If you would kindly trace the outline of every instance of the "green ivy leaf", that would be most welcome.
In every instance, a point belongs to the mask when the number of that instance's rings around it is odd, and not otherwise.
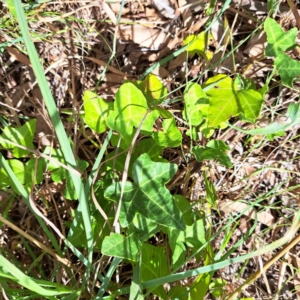
[[[214,141],[214,142],[210,141],[205,148],[201,146],[197,146],[193,147],[192,152],[195,156],[196,160],[199,162],[201,162],[205,160],[217,160],[223,165],[230,168],[232,167],[232,164],[229,157],[226,154],[224,148],[222,147],[226,147],[224,145],[220,147],[217,146],[223,143],[228,147],[224,142],[220,141]],[[217,143],[213,143],[215,142],[219,142]]]
[[[67,170],[64,169],[64,170],[66,174],[66,187],[64,191],[64,196],[66,199],[73,200],[78,198],[74,185],[72,178]],[[88,167],[89,163],[83,160],[76,160],[79,170],[82,172]],[[62,169],[61,167],[60,169]]]
[[[20,161],[15,159],[9,159],[7,161],[12,170],[22,185],[23,184],[25,183],[25,168],[24,164]],[[14,186],[13,182],[11,180],[3,168],[0,168],[0,187]]]
[[[26,171],[25,181],[26,185],[27,183],[31,185],[33,181],[36,185],[37,184],[41,183],[44,179],[44,172],[46,168],[46,163],[44,159],[41,158],[40,157],[36,163],[36,158],[31,158],[33,159],[28,160],[25,165],[25,173]],[[36,167],[36,171],[35,173],[35,169]]]
[[[100,97],[96,94],[90,91],[85,91],[83,98],[84,105],[85,117],[84,118],[87,125],[97,133],[101,133],[105,131],[106,129],[106,120],[109,112],[113,107],[113,103],[110,103],[105,101]]]
[[[267,17],[264,24],[264,28],[266,32],[267,36],[268,44],[265,51],[265,55],[268,56],[276,56],[282,52],[292,48],[296,46],[295,40],[296,40],[297,35],[298,31],[297,28],[293,28],[290,30],[286,32],[282,29],[280,25],[274,20],[268,17]]]
[[[166,247],[156,247],[152,245],[143,243],[142,245],[141,276],[141,281],[143,282],[169,275]],[[152,292],[157,295],[162,299],[167,299],[167,296],[163,286],[159,286]]]
[[[283,53],[280,53],[276,58],[274,62],[274,64],[276,67],[281,78],[283,84],[287,86],[292,88],[293,86],[293,81],[296,77],[300,75],[300,62],[292,59],[292,58],[287,55]]]
[[[157,145],[165,147],[176,147],[180,145],[182,141],[182,135],[178,128],[177,129],[175,118],[170,118],[172,119],[167,119],[163,120],[162,127],[163,125],[164,132],[154,132],[152,136]]]
[[[167,89],[162,83],[155,75],[151,74],[149,74],[139,85],[142,91],[146,98],[147,102],[149,106],[156,106],[162,103],[165,99],[168,93]]]
[[[153,132],[153,126],[156,120],[159,116],[159,111],[157,110],[153,110],[149,112],[145,119],[142,126],[141,130],[141,134],[146,135],[151,135]]]
[[[124,189],[124,193],[120,215],[120,222],[122,227],[127,227],[132,221],[136,213],[139,213],[150,220],[162,225],[180,230],[184,230],[185,226],[181,212],[178,209],[175,204],[172,196],[168,189],[164,185],[173,177],[177,170],[177,166],[175,164],[165,163],[158,163],[151,161],[148,154],[144,153],[134,162],[132,173],[133,175],[134,183],[126,182]],[[110,200],[119,201],[122,182],[111,185],[105,192],[105,197]]]
[[[132,234],[126,237],[122,235],[117,233],[114,233],[109,236],[106,236],[103,241],[101,251],[104,255],[117,257],[129,260],[135,262],[139,261],[138,260],[138,255],[140,251],[140,244],[139,240],[135,234]]]
[[[140,124],[148,110],[147,102],[145,97],[142,93],[134,84],[130,83],[124,83],[119,89],[116,94],[116,98],[114,104],[114,110],[109,113],[107,120],[107,125],[112,129],[117,131],[125,139],[131,136],[134,127],[138,128]]]
[[[146,138],[142,140],[141,140],[135,144],[131,157],[129,168],[129,174],[131,177],[132,173],[132,168],[133,164],[138,157],[143,153],[147,153],[152,160],[156,161],[159,156],[161,155],[163,148],[162,146],[158,146],[152,138]],[[122,172],[124,171],[124,167],[127,154],[127,152],[118,155],[113,159],[109,159],[116,155],[116,150],[115,150],[111,152],[106,156],[107,163],[106,161],[106,165],[119,171]],[[122,149],[126,150],[129,146],[127,147]],[[121,145],[126,143],[122,144],[123,140],[122,138]]]
[[[153,222],[143,216],[139,214],[136,214],[133,220],[133,224],[135,227],[135,231],[136,231],[140,234],[146,234],[150,232],[157,227],[156,223]]]
[[[256,91],[251,89],[247,89],[239,90],[239,87],[235,84],[231,78],[223,74],[219,74],[219,75],[209,78],[205,84],[205,86],[211,86],[214,82],[219,82],[210,89],[206,93],[209,99],[210,104],[208,108],[207,114],[208,122],[208,127],[215,127],[221,123],[228,120],[232,117],[236,116],[242,113],[245,117],[254,122],[259,115],[262,105],[263,99],[260,93]]]
[[[186,255],[186,247],[184,243],[181,239],[179,239],[180,232],[172,229],[168,231],[168,239],[169,243],[172,253],[172,260],[171,269],[175,269],[179,268],[184,264]]]
[[[219,278],[218,278],[214,280],[209,284],[209,289],[212,294],[215,298],[221,298],[224,293],[224,288],[227,284],[227,281],[223,279]]]
[[[20,145],[33,149],[34,147],[33,142],[33,138],[35,133],[36,127],[36,119],[32,119],[24,124],[24,125],[18,128],[13,128],[9,126],[5,127],[3,131],[2,136],[3,138],[11,141]],[[26,150],[24,150],[14,145],[0,140],[1,142],[2,147],[6,149],[12,149],[12,153],[16,158],[20,158],[28,155],[30,152]]]
[[[203,215],[200,219],[195,222],[190,226],[186,226],[185,231],[180,231],[173,229],[168,229],[168,234],[170,247],[172,251],[172,268],[176,268],[181,267],[184,262],[186,254],[186,249],[185,244],[189,247],[198,249],[206,243],[206,239],[205,237],[206,233],[205,224],[205,216]]]
[[[193,216],[191,213],[191,206],[189,201],[183,196],[178,194],[179,195],[174,195],[174,198],[176,205],[180,210],[182,212],[184,221],[186,225],[192,225],[193,221]]]
[[[184,92],[184,104],[183,117],[187,122],[193,126],[201,125],[199,124],[203,121],[202,117],[202,111],[205,115],[208,109],[209,101],[207,96],[204,92],[199,84],[195,83],[191,82],[193,83],[188,83],[186,88]]]

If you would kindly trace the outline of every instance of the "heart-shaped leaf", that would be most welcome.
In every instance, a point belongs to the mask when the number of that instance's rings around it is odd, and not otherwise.
[[[116,94],[116,98],[114,104],[114,110],[109,113],[107,120],[107,124],[111,129],[115,130],[120,133],[123,138],[125,139],[131,136],[134,127],[138,128],[140,124],[148,110],[147,102],[146,99],[140,90],[133,84],[128,82],[129,83],[125,83],[121,86]]]

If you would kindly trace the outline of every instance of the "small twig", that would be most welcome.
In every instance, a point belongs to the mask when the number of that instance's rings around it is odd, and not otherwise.
[[[287,2],[293,13],[296,20],[298,29],[300,29],[300,17],[297,9],[294,3],[295,2],[291,0],[287,0]]]

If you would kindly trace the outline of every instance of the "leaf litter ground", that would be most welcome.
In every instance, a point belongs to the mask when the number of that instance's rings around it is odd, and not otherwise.
[[[29,18],[29,25],[37,35],[35,42],[39,54],[47,68],[46,74],[68,133],[73,140],[76,157],[87,160],[92,165],[99,147],[103,142],[104,134],[96,135],[87,130],[74,131],[74,120],[69,120],[73,109],[80,110],[84,102],[83,93],[88,89],[93,90],[105,100],[113,100],[119,87],[127,79],[136,80],[154,63],[172,53],[182,45],[188,33],[199,33],[208,19],[202,3],[180,0],[179,1],[127,2],[122,10],[119,3],[111,5],[104,3],[86,5],[78,3],[64,4],[60,2],[45,3],[30,10],[33,14]],[[213,228],[215,232],[235,215],[251,205],[255,205],[258,214],[248,211],[241,217],[227,246],[227,250],[253,226],[255,218],[259,221],[253,233],[232,256],[241,255],[278,239],[286,233],[285,221],[299,206],[299,179],[286,170],[299,172],[299,130],[293,126],[286,134],[271,141],[260,136],[249,137],[244,133],[229,128],[216,131],[214,137],[227,143],[230,149],[229,154],[233,167],[229,169],[216,162],[205,162],[201,164],[195,161],[187,164],[183,158],[182,151],[187,154],[191,152],[189,136],[183,134],[182,147],[165,149],[162,157],[177,165],[177,173],[167,187],[172,194],[179,194],[195,202],[206,197],[205,180],[202,174],[202,169],[209,168],[209,178],[217,190],[218,202],[212,213]],[[212,29],[213,38],[208,45],[212,58],[210,64],[197,55],[188,58],[185,52],[152,71],[162,79],[168,91],[170,100],[179,101],[165,109],[182,110],[183,89],[186,79],[203,84],[206,78],[196,78],[200,72],[214,65],[205,76],[240,73],[255,80],[256,85],[263,86],[268,74],[272,69],[272,60],[261,58],[266,46],[266,35],[255,35],[221,63],[217,63],[229,51],[228,37],[218,22]],[[37,119],[36,142],[41,149],[56,143],[51,124],[27,56],[22,53],[22,45],[12,46],[15,37],[11,25],[5,17],[7,13],[6,8],[0,3],[2,13],[1,44],[7,46],[1,53],[0,89],[1,95],[4,99],[1,114],[20,126],[20,118]],[[273,299],[278,292],[278,299],[300,299],[293,291],[299,278],[289,268],[285,268],[286,262],[299,271],[299,260],[295,259],[300,250],[299,244],[283,260],[277,261],[272,267],[244,292],[244,296],[259,299]],[[35,197],[36,205],[65,234],[68,230],[64,224],[72,218],[72,210],[76,209],[78,203],[67,201],[63,191],[64,183],[46,178],[39,187],[39,194]],[[232,45],[237,44],[255,30],[259,21],[267,15],[267,3],[263,1],[245,1],[241,6],[237,0],[232,2],[225,14],[232,31]],[[296,82],[293,89],[278,86],[276,78],[266,94],[260,126],[268,125],[270,118],[285,122],[284,115],[289,103],[296,100],[299,88]],[[224,288],[224,294],[231,292],[272,256],[268,254],[243,264],[234,264],[219,271],[213,276],[227,280],[227,284]],[[45,235],[20,199],[8,200],[6,192],[1,192],[1,213],[5,213],[6,207],[10,207],[9,217],[16,225],[34,236]],[[10,228],[2,227],[1,244],[3,250],[17,266],[30,266],[33,262],[24,245],[24,241]],[[277,17],[284,30],[295,29],[296,21],[288,6],[282,5]],[[48,279],[55,267],[54,262],[45,255],[41,258],[43,271],[36,264],[33,271]],[[121,278],[125,283],[133,273],[129,265],[124,265]],[[213,242],[213,251],[218,252],[224,236],[222,232]],[[152,244],[158,246],[167,238],[162,232],[151,240]],[[191,260],[184,268],[191,269],[199,266],[197,260]],[[206,202],[200,201],[194,208],[206,210]],[[69,279],[67,274],[61,273],[57,280],[63,282]],[[34,248],[36,258],[42,254],[39,248]],[[135,187],[133,183],[124,190],[128,193]],[[177,126],[185,130],[184,124],[178,119]],[[55,13],[59,13],[65,21],[61,23]],[[206,137],[200,136],[199,144],[206,142]],[[214,7],[215,13],[221,9],[221,3]],[[299,53],[291,52],[290,57],[298,58]],[[236,199],[244,199],[243,205],[235,203]],[[103,266],[111,262],[102,257]],[[115,16],[122,11],[121,22]],[[234,124],[239,127],[244,126],[240,120]],[[74,276],[80,281],[80,272]],[[214,299],[209,293],[205,299]],[[100,253],[95,253],[95,258],[99,259]],[[110,153],[116,148],[111,144]],[[126,127],[125,135],[131,134]],[[76,259],[70,254],[69,261]],[[98,124],[103,132],[103,124]],[[111,109],[105,106],[103,110]]]

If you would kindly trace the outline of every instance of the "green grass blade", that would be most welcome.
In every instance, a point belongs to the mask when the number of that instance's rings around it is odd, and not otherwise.
[[[61,286],[61,290],[50,290],[42,288],[41,285],[37,284],[34,280],[22,272],[5,258],[1,255],[0,256],[0,276],[8,278],[16,282],[22,286],[36,293],[45,297],[47,297],[50,299],[54,299],[54,296],[62,294],[70,293],[70,290],[67,289],[63,286]]]
[[[57,108],[49,87],[35,47],[30,37],[27,23],[21,1],[19,0],[14,0],[14,4],[21,31],[35,75],[44,99],[58,139],[65,159],[68,165],[76,168],[76,162],[67,136]],[[84,187],[81,178],[71,172],[70,175],[74,184],[82,210],[83,221],[84,223],[87,241],[88,257],[88,265],[86,273],[88,275],[84,277],[83,283],[84,283],[90,272],[92,264],[93,244],[93,238],[90,218],[90,214],[86,196],[84,191]]]

